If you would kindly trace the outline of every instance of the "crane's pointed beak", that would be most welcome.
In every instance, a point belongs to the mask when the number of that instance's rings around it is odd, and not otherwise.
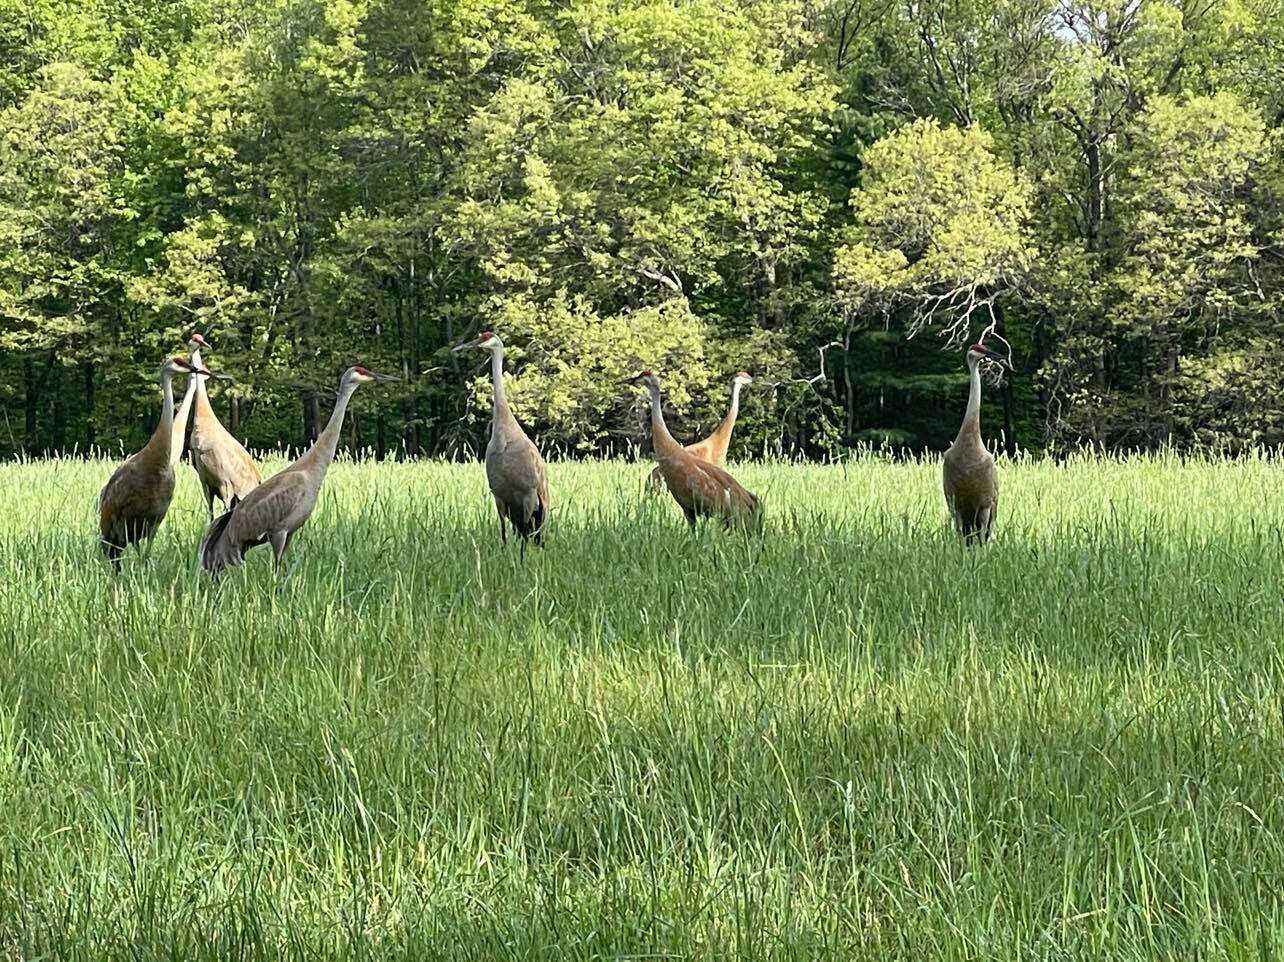
[[[476,339],[474,339],[455,346],[451,349],[451,353],[458,354],[470,349],[476,348],[480,342]]]
[[[369,372],[372,378],[377,381],[387,383],[398,382],[401,380],[398,376],[374,372]]]
[[[1006,355],[983,346],[982,349],[986,357],[996,362],[1009,371],[1013,371],[1014,369],[1010,358]]]

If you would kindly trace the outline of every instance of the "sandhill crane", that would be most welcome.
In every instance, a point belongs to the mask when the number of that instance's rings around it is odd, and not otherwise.
[[[733,377],[729,410],[720,425],[705,439],[685,446],[685,450],[703,460],[720,467],[724,464],[729,447],[733,430],[738,416],[741,388],[753,382],[752,376],[742,369]],[[651,473],[648,484],[650,490],[659,490],[664,484],[658,464]]]
[[[237,439],[221,424],[210,403],[203,377],[197,377],[189,447],[192,464],[200,480],[207,503],[207,516],[212,519],[214,501],[216,497],[228,508],[233,497],[243,499],[261,483],[261,475],[253,459]],[[193,334],[189,343],[193,364],[201,366],[201,350],[210,346],[200,334]]]
[[[120,570],[120,555],[132,544],[151,539],[166,514],[172,499],[175,483],[175,462],[171,455],[176,436],[172,378],[175,373],[204,374],[210,373],[180,357],[167,358],[161,367],[159,378],[163,400],[160,419],[148,443],[118,467],[101,491],[98,502],[101,549],[116,570]]]
[[[956,438],[944,456],[942,473],[945,498],[959,535],[969,544],[982,537],[985,541],[991,540],[997,515],[998,489],[994,459],[983,443],[980,430],[980,411],[981,389],[980,363],[987,357],[1010,369],[1011,365],[1006,357],[978,343],[968,349],[967,360],[970,376],[970,389],[966,411]]]
[[[199,551],[202,567],[216,577],[226,568],[240,563],[249,548],[267,543],[272,545],[275,566],[279,569],[285,552],[294,534],[310,517],[326,474],[336,451],[347,406],[357,387],[362,383],[398,381],[397,377],[372,372],[361,366],[352,366],[342,376],[335,408],[325,428],[308,451],[287,467],[250,491],[243,500],[233,494],[230,509],[210,524],[201,542]]]
[[[499,337],[489,331],[484,331],[474,339],[455,347],[454,352],[480,348],[490,352],[493,399],[491,425],[485,456],[486,475],[498,515],[502,543],[507,539],[506,521],[512,525],[522,543],[522,555],[528,538],[541,545],[548,522],[551,505],[545,464],[537,448],[521,428],[506,400],[503,378],[504,347]]]
[[[748,528],[757,528],[761,519],[761,506],[758,498],[744,488],[724,470],[693,455],[674,440],[666,427],[662,411],[659,379],[652,371],[645,371],[625,382],[631,384],[644,384],[650,392],[650,413],[653,449],[663,481],[693,527],[700,516],[720,518],[728,526],[738,522]]]

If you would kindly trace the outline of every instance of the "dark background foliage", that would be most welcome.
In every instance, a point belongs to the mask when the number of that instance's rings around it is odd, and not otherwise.
[[[398,389],[361,398],[348,443],[390,455],[452,454],[479,441],[479,368],[443,349],[485,326],[510,344],[513,402],[544,445],[570,453],[619,451],[639,434],[623,376],[645,365],[662,372],[678,429],[695,434],[720,419],[733,371],[753,370],[737,452],[828,456],[862,443],[916,451],[948,445],[964,398],[960,344],[990,329],[1012,342],[1018,373],[987,396],[986,430],[1011,449],[1210,447],[1229,450],[1280,442],[1280,125],[1284,108],[1284,21],[1278,0],[570,0],[89,0],[0,0],[0,455],[138,445],[156,418],[155,369],[194,327],[216,345],[207,361],[237,378],[215,398],[226,424],[255,447],[297,446],[316,434],[340,371],[355,360],[402,374]]]

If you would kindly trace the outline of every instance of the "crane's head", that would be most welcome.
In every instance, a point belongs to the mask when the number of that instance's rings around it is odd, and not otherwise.
[[[1008,356],[993,350],[980,343],[976,343],[969,347],[967,354],[969,364],[974,364],[984,359],[992,360],[1009,370],[1013,370],[1012,364]]]
[[[207,340],[198,332],[193,331],[189,334],[187,342],[190,351],[207,350],[211,349]]]
[[[733,381],[743,386],[753,383],[753,378],[747,371],[741,370],[734,375]]]
[[[393,375],[374,372],[361,365],[354,365],[347,370],[342,378],[343,382],[359,384],[373,382],[396,382],[401,379]]]
[[[652,389],[659,390],[659,381],[657,376],[649,369],[643,371],[632,377],[625,380],[625,384],[636,385],[642,385]]]
[[[466,350],[475,349],[497,350],[502,348],[503,344],[499,337],[489,330],[484,330],[476,337],[453,348],[453,352],[458,353]]]
[[[186,359],[177,355],[169,358],[162,364],[161,371],[162,375],[187,374],[196,374],[208,376],[217,376],[202,366],[195,366]]]

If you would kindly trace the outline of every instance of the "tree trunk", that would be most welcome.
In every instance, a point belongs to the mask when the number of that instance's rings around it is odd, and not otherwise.
[[[303,444],[305,448],[315,442],[319,434],[319,421],[320,417],[318,397],[314,391],[309,390],[302,393],[303,439]]]
[[[412,257],[409,267],[408,303],[409,313],[407,320],[410,341],[408,358],[410,381],[411,407],[415,420],[411,433],[409,448],[409,455],[416,458],[420,455],[422,441],[420,423],[423,419],[422,400],[419,388],[419,374],[421,362],[421,332],[419,302],[419,283],[416,273],[415,261]]]
[[[1011,375],[1003,379],[1000,395],[1002,407],[1003,418],[1004,450],[1009,457],[1014,457],[1017,452],[1015,414],[1015,408]]]
[[[67,413],[66,408],[66,400],[62,387],[62,369],[61,365],[55,365],[51,371],[53,394],[53,417],[50,444],[44,448],[44,454],[61,455],[65,449]]]
[[[37,433],[37,406],[39,398],[39,387],[34,365],[29,358],[25,358],[23,364],[25,395],[25,442],[27,453],[33,456],[37,453],[38,440]]]
[[[1165,377],[1161,392],[1161,402],[1163,414],[1163,434],[1165,443],[1171,445],[1175,431],[1175,418],[1173,410],[1173,390],[1177,376],[1179,361],[1179,345],[1174,339],[1168,347],[1165,368]]]
[[[83,388],[85,407],[85,423],[84,444],[86,455],[90,452],[96,442],[95,416],[96,412],[95,381],[95,369],[92,361],[86,361],[83,365]]]
[[[1085,240],[1088,251],[1095,253],[1102,251],[1104,210],[1105,206],[1105,174],[1100,141],[1093,135],[1083,144],[1088,168],[1088,192],[1086,216],[1086,235]]]

